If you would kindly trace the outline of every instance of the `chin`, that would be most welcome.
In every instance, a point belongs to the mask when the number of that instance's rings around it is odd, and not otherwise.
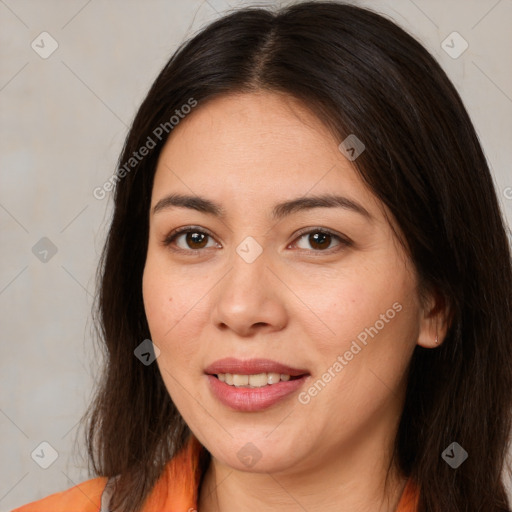
[[[237,458],[227,460],[223,463],[230,468],[237,471],[260,474],[275,473],[286,471],[293,463],[283,453],[283,456],[274,453],[271,459],[267,459],[262,455],[260,460],[252,460],[245,458],[242,462]]]
[[[272,473],[284,471],[296,465],[298,456],[297,449],[290,445],[272,442],[262,435],[261,438],[254,436],[243,436],[235,437],[236,441],[227,443],[226,445],[213,444],[216,448],[210,452],[219,462],[235,470],[244,472],[257,473]]]

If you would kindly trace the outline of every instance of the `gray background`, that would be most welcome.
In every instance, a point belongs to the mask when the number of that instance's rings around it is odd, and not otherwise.
[[[99,0],[0,0],[0,113],[0,235],[1,239],[0,316],[2,330],[0,388],[0,510],[4,511],[61,490],[89,478],[76,424],[90,398],[99,359],[93,350],[90,311],[95,290],[94,274],[112,206],[110,199],[96,200],[91,192],[112,175],[128,127],[151,82],[180,43],[226,10],[242,5],[283,5],[291,2],[243,2],[220,0],[141,1]],[[512,178],[510,170],[512,130],[511,0],[369,0],[356,3],[387,14],[424,43],[455,83],[470,113],[491,166],[503,209],[510,223],[512,216]],[[445,52],[441,43],[455,30],[469,43],[469,48],[455,60]],[[30,455],[45,440],[58,452],[58,457],[48,469],[42,469]],[[48,36],[38,37],[45,30],[58,42],[58,49],[45,60],[31,47],[32,41],[40,53],[51,48]],[[36,450],[34,457],[41,463],[50,462],[51,450],[43,447]],[[58,251],[44,253],[45,246],[33,246],[46,236]],[[455,39],[455,50],[462,48]]]

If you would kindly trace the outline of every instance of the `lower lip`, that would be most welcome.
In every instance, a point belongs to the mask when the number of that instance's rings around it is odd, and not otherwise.
[[[223,404],[237,411],[250,412],[254,412],[263,410],[273,405],[287,397],[296,391],[302,386],[308,376],[304,375],[297,379],[286,381],[281,381],[278,383],[257,388],[240,387],[232,386],[220,381],[218,378],[212,375],[207,375],[211,390],[217,399]]]

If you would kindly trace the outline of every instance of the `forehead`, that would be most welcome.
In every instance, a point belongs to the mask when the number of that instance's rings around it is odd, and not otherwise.
[[[160,155],[154,182],[154,195],[175,192],[203,194],[209,191],[221,200],[225,199],[241,205],[260,204],[262,199],[287,196],[294,197],[312,194],[336,193],[346,196],[357,196],[360,201],[377,205],[376,199],[366,187],[352,165],[338,149],[340,143],[308,107],[294,97],[278,93],[260,92],[220,96],[199,105],[174,128]],[[154,197],[153,204],[159,199]]]

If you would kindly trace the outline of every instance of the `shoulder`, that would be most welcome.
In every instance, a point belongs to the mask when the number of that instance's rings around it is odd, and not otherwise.
[[[65,491],[50,495],[40,500],[29,503],[13,510],[10,512],[68,512],[72,510],[74,512],[100,512],[101,506],[101,497],[106,486],[108,478],[104,477],[98,477],[79,484]]]

